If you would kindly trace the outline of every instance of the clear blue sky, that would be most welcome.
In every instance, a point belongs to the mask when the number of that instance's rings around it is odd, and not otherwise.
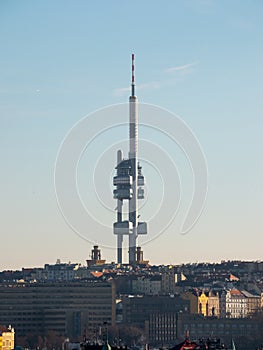
[[[1,242],[0,269],[41,266],[45,263],[54,263],[58,257],[63,261],[85,262],[93,245],[76,235],[65,222],[57,206],[53,180],[55,161],[59,147],[65,135],[78,120],[97,109],[113,104],[127,102],[129,93],[124,91],[130,84],[130,54],[135,51],[137,92],[140,101],[157,105],[179,115],[190,127],[200,142],[206,156],[209,170],[209,189],[205,210],[194,228],[186,235],[181,235],[178,230],[180,218],[160,237],[143,246],[145,257],[153,263],[174,263],[202,261],[219,261],[223,259],[262,259],[262,237],[263,177],[262,154],[263,103],[262,92],[263,70],[263,47],[262,1],[193,0],[177,1],[64,1],[2,0],[0,4],[0,90],[1,218],[0,222]],[[102,246],[109,239],[114,246],[116,240],[110,230],[103,229],[96,242]],[[102,248],[102,254],[108,261],[115,260],[115,249]],[[115,164],[109,169],[104,169],[109,186]],[[87,166],[80,167],[83,191],[85,191],[85,170]],[[95,158],[83,158],[94,170]],[[110,228],[115,218],[113,213],[107,220]],[[87,196],[88,205],[93,206],[93,196]],[[98,215],[103,215],[103,208],[97,207]],[[160,141],[151,135],[153,144]],[[152,174],[148,174],[145,168],[145,177],[152,178]],[[179,169],[183,175],[187,170]]]

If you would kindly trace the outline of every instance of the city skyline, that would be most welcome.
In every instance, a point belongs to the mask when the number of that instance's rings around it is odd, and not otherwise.
[[[2,1],[0,8],[0,36],[2,44],[0,93],[2,102],[0,107],[1,121],[0,131],[2,162],[1,238],[8,249],[2,251],[0,261],[1,269],[11,269],[55,263],[55,260],[84,262],[88,258],[93,242],[99,244],[104,260],[116,261],[116,244],[112,229],[115,213],[105,211],[99,200],[101,193],[93,193],[93,175],[101,165],[99,161],[102,155],[108,158],[102,177],[106,180],[101,186],[101,192],[106,191],[114,209],[112,178],[116,161],[115,146],[121,146],[125,150],[128,133],[127,125],[103,135],[87,148],[79,162],[78,173],[79,187],[85,206],[93,208],[103,224],[99,236],[95,227],[89,227],[91,240],[81,238],[66,223],[57,206],[54,184],[54,173],[56,158],[63,140],[75,124],[88,115],[95,115],[98,110],[123,103],[127,105],[130,88],[130,56],[133,51],[136,55],[136,89],[139,103],[154,105],[179,117],[189,128],[199,142],[206,158],[209,176],[209,189],[204,211],[190,232],[182,236],[180,228],[192,195],[192,180],[191,167],[178,145],[165,139],[164,134],[140,126],[140,152],[150,153],[144,140],[148,140],[176,163],[182,184],[181,205],[173,223],[160,236],[142,244],[145,258],[152,264],[231,260],[262,260],[261,245],[261,220],[263,167],[260,163],[260,152],[263,147],[262,134],[262,47],[261,40],[263,29],[261,21],[262,3],[249,4],[223,1],[167,1],[164,5],[133,2],[133,6],[119,1],[102,6],[84,1],[47,1],[43,3],[11,1]],[[151,165],[144,157],[142,161],[150,199],[142,210],[147,220],[157,212],[161,194],[162,179],[157,170],[150,175]],[[128,123],[128,114],[123,113],[123,122]],[[149,235],[155,230],[149,221]],[[92,230],[96,233],[97,241],[92,237]],[[171,181],[163,186],[172,185]]]

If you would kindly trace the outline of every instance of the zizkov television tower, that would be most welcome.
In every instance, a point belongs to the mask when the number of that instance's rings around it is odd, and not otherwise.
[[[113,192],[114,198],[117,199],[117,222],[114,223],[114,232],[117,236],[117,262],[122,264],[122,254],[123,236],[128,234],[129,240],[129,264],[133,264],[136,263],[136,246],[137,238],[139,234],[147,234],[147,224],[144,222],[138,222],[138,199],[144,199],[144,177],[141,171],[141,167],[138,162],[138,100],[135,94],[134,61],[134,54],[132,54],[132,72],[131,95],[129,99],[129,155],[128,159],[124,159],[121,150],[118,150],[117,155],[117,167],[116,165],[117,174],[113,179],[113,183],[116,188]],[[123,200],[128,200],[129,212],[128,218],[124,221],[122,209],[123,209]]]

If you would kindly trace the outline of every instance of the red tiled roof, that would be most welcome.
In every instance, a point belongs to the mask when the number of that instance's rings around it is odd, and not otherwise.
[[[91,273],[93,276],[98,278],[99,277],[103,276],[103,272],[97,271],[93,271],[95,272],[91,272]]]
[[[241,295],[242,294],[239,290],[233,289],[234,290],[230,290],[230,294],[233,295]]]

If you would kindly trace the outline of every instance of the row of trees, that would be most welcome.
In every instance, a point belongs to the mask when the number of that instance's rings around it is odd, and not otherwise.
[[[102,327],[102,331],[94,330],[94,332],[90,332],[76,339],[70,341],[77,341],[82,342],[85,338],[94,342],[98,341],[102,341],[106,339],[106,333],[110,344],[118,346],[126,346],[124,345],[133,346],[143,346],[146,342],[146,336],[143,329],[130,325],[119,325],[117,326]],[[66,341],[66,337],[58,334],[57,332],[50,330],[43,336],[33,334],[29,334],[26,336],[21,337],[17,336],[16,341],[16,345],[25,348],[43,350],[62,350],[62,344]],[[258,313],[253,317],[256,321],[258,328],[262,331],[258,332],[252,329],[250,336],[240,336],[236,335],[234,340],[237,348],[237,350],[254,350],[258,349],[263,350],[263,313]]]
[[[16,345],[25,349],[35,349],[44,350],[42,349],[51,350],[56,349],[61,350],[63,342],[65,341],[65,337],[58,334],[57,332],[51,330],[50,329],[45,336],[42,336],[34,334],[29,334],[25,336],[17,336],[16,339]]]
[[[62,345],[66,340],[67,338],[58,334],[57,332],[51,330],[44,336],[33,334],[29,334],[25,336],[16,336],[16,345],[26,349],[53,350],[62,350]],[[145,342],[145,336],[143,330],[133,326],[112,326],[107,329],[108,335],[108,339],[110,344],[121,345],[143,345]],[[98,340],[102,341],[106,339],[106,331],[105,328],[100,336],[97,331],[86,333],[85,336],[73,340],[75,341],[83,342],[84,338],[94,341]]]

